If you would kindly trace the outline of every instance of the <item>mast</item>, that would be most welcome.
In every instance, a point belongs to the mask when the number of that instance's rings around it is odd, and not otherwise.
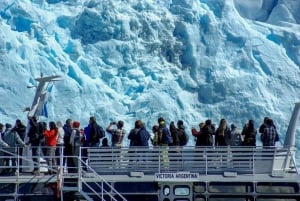
[[[295,104],[295,105],[292,116],[291,117],[290,121],[285,138],[284,142],[284,146],[287,147],[295,147],[295,134],[297,123],[299,117],[300,109],[300,102],[296,103]]]
[[[37,87],[35,95],[33,100],[32,105],[29,112],[28,111],[28,116],[34,116],[38,118],[38,116],[40,116],[42,108],[45,102],[46,100],[47,102],[47,92],[45,92],[45,87],[47,83],[55,81],[58,81],[59,75],[53,75],[55,76],[51,76],[36,78],[35,80],[39,82],[38,86]]]

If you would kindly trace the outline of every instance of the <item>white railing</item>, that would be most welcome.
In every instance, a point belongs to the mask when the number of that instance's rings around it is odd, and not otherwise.
[[[20,147],[17,147],[16,152],[12,153],[4,148],[0,149],[0,169],[14,169],[17,175],[21,172],[31,172],[35,167],[46,174],[49,169],[56,174],[58,167],[65,167],[66,159],[75,159],[73,166],[67,168],[70,174],[72,172],[76,173],[81,172],[81,164],[87,165],[99,174],[128,174],[128,172],[139,171],[149,174],[165,172],[169,172],[188,171],[206,175],[211,174],[222,173],[225,171],[234,171],[240,174],[272,174],[272,170],[290,171],[292,168],[296,173],[297,170],[293,156],[295,151],[291,148],[287,147],[273,147],[269,148],[255,147],[186,147],[182,148],[174,147],[153,147],[149,148],[145,147],[123,148],[119,149],[109,148],[90,148],[82,147],[79,156],[64,156],[63,148],[61,148],[61,156],[56,156],[57,164],[51,167],[47,166],[47,160],[52,158],[39,151],[37,156],[28,155],[30,148],[23,148],[23,156],[18,155]],[[32,158],[36,158],[38,162],[33,162]],[[84,164],[87,158],[88,163]],[[81,154],[82,153],[87,153],[87,155]]]
[[[280,156],[282,160],[276,160],[283,163],[276,165],[276,168],[281,167],[282,171],[289,170],[292,165],[296,172],[294,159],[291,156],[289,148],[277,148],[273,147],[269,148],[255,147],[187,147],[183,148],[171,147],[158,147],[154,148],[136,147],[134,148],[111,149],[91,148],[81,148],[83,149],[87,149],[89,165],[99,174],[127,174],[132,171],[138,171],[150,174],[165,172],[173,172],[184,171],[195,172],[206,175],[223,173],[227,171],[233,171],[239,174],[272,174],[273,166],[274,161]],[[282,159],[284,152],[286,159]],[[291,161],[287,163],[286,161]]]

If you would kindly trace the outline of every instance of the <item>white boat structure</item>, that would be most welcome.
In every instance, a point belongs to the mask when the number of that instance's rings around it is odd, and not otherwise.
[[[98,201],[102,200],[133,201],[141,200],[148,201],[258,201],[300,201],[300,176],[297,170],[295,159],[296,150],[295,143],[295,133],[300,110],[300,103],[296,103],[285,138],[283,146],[266,148],[260,147],[186,147],[182,148],[174,147],[153,147],[147,148],[143,147],[114,149],[115,148],[88,148],[82,147],[81,153],[87,153],[87,156],[72,156],[77,162],[76,167],[68,168],[68,173],[63,165],[63,157],[58,158],[60,166],[52,167],[56,174],[48,175],[42,172],[36,176],[28,172],[20,173],[21,169],[29,169],[33,166],[18,165],[21,159],[24,163],[28,158],[9,153],[1,157],[14,157],[18,160],[15,166],[17,170],[16,175],[0,176],[0,200],[6,201],[11,200],[19,201],[40,200],[79,200]],[[34,164],[34,166],[46,166],[40,163]],[[6,149],[0,149],[2,153]]]

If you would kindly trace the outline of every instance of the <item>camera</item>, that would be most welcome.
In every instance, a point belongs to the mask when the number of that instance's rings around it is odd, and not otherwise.
[[[111,122],[111,125],[116,125],[118,123],[115,122]]]

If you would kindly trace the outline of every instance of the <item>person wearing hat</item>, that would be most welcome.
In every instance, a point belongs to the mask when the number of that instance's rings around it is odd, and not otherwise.
[[[161,116],[159,119],[158,117],[158,127],[159,125],[158,132],[158,139],[159,143],[157,144],[162,145],[172,145],[173,143],[173,139],[168,128],[167,127],[165,121]]]

